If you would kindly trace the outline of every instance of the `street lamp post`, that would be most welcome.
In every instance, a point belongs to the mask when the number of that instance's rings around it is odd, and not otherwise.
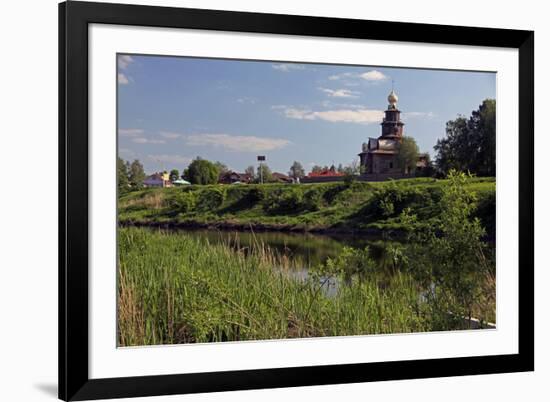
[[[260,183],[263,184],[263,169],[262,162],[266,160],[266,159],[265,155],[258,155],[257,158],[258,163],[259,161],[260,179]]]

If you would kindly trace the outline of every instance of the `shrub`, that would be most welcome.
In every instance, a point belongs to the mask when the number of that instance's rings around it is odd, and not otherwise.
[[[315,211],[319,210],[322,205],[322,191],[318,188],[312,188],[304,193],[302,204],[303,209],[310,211]]]
[[[246,196],[247,197],[247,201],[251,203],[251,204],[255,204],[262,201],[266,198],[266,192],[264,188],[262,187],[256,186],[258,187],[254,187],[249,190]]]
[[[225,196],[225,191],[221,188],[210,188],[204,190],[200,192],[198,199],[198,208],[202,211],[208,211],[220,208],[224,202]]]
[[[375,273],[377,268],[376,263],[370,255],[370,250],[368,246],[363,249],[352,248],[345,246],[337,257],[327,259],[326,263],[316,267],[312,273],[320,277],[325,277],[336,276],[348,282],[356,275],[361,278],[364,278]]]
[[[346,185],[341,184],[338,184],[330,186],[324,193],[323,196],[324,201],[328,204],[331,205],[336,201],[339,194],[348,188],[348,186]]]
[[[302,208],[302,194],[297,189],[291,188],[293,189],[286,188],[285,190],[279,189],[272,191],[265,199],[263,203],[263,207],[266,212],[270,214],[295,213],[300,211]]]
[[[374,216],[381,216],[386,218],[398,216],[406,207],[423,206],[431,202],[432,193],[415,188],[405,186],[401,186],[392,181],[388,185],[374,191],[369,203],[370,211]]]
[[[494,274],[486,245],[482,241],[485,231],[480,221],[474,214],[477,204],[476,195],[465,186],[469,175],[451,170],[448,176],[448,183],[442,188],[441,211],[440,218],[424,231],[410,234],[409,239],[411,255],[409,259],[411,272],[426,286],[430,286],[432,290],[425,295],[435,310],[442,313],[441,320],[456,319],[457,317],[470,318],[477,302],[488,293],[483,284]],[[413,222],[417,218],[405,209],[401,220]],[[484,312],[479,312],[479,319],[485,319]]]
[[[193,192],[182,192],[175,195],[170,201],[170,207],[181,213],[185,213],[189,212],[195,208],[196,202],[196,198]]]
[[[357,176],[353,174],[346,174],[344,177],[344,183],[348,186],[352,185],[356,180],[357,178]]]
[[[483,226],[486,230],[487,234],[491,238],[495,238],[496,234],[496,218],[495,214],[496,210],[495,206],[496,202],[495,192],[490,192],[492,193],[482,195],[480,193],[480,198],[479,202],[475,211],[475,216],[479,218]]]

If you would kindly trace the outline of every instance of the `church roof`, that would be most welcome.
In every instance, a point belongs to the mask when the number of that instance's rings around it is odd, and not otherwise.
[[[388,96],[388,100],[389,104],[393,106],[395,108],[397,104],[398,100],[398,97],[394,90],[392,89],[391,93]]]
[[[382,138],[378,140],[378,147],[376,148],[383,150],[396,150],[397,148],[397,141],[392,139],[388,139]]]
[[[388,154],[388,155],[392,154],[397,154],[397,150],[389,150],[378,149],[370,151],[369,152],[369,153],[374,154]]]

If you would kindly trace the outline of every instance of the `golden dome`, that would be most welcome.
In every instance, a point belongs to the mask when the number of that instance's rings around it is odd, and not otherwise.
[[[394,90],[392,89],[391,93],[388,96],[388,101],[391,106],[395,107],[398,101],[398,97]]]

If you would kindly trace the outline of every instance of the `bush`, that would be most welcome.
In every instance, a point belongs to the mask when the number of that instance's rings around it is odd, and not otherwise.
[[[401,186],[391,181],[388,185],[374,191],[369,203],[369,208],[371,213],[376,216],[381,216],[386,218],[398,216],[406,207],[414,208],[416,206],[424,206],[432,203],[432,195],[436,194],[433,192],[423,191],[417,188],[413,188],[406,186]]]
[[[189,212],[195,208],[196,203],[196,199],[195,195],[191,192],[182,192],[175,195],[170,201],[170,207],[180,213],[185,213]]]
[[[375,273],[377,268],[376,263],[370,255],[370,250],[368,246],[363,249],[357,249],[345,246],[337,257],[327,259],[326,263],[314,268],[312,274],[322,277],[327,277],[336,276],[349,283],[354,275],[364,278]]]
[[[330,186],[324,193],[323,196],[324,201],[328,204],[331,205],[336,201],[339,194],[347,189],[349,187],[346,185],[341,184],[338,184]]]
[[[251,204],[255,204],[262,201],[266,198],[266,193],[265,188],[257,186],[259,187],[254,187],[249,190],[246,196],[247,200]]]
[[[496,210],[495,206],[496,202],[495,192],[490,192],[492,193],[486,194],[480,198],[476,209],[474,215],[479,218],[489,237],[494,239],[496,235],[496,218],[495,214]]]
[[[475,193],[466,188],[468,175],[451,170],[448,176],[448,183],[442,188],[441,214],[431,227],[421,232],[409,234],[410,269],[420,282],[432,289],[425,296],[436,310],[442,313],[442,322],[459,317],[470,318],[479,301],[484,297],[490,296],[486,284],[494,274],[493,264],[486,245],[482,240],[485,231],[479,219],[473,216],[478,203]],[[405,210],[401,219],[415,223],[416,217]],[[493,312],[477,311],[477,318],[485,320]]]
[[[322,191],[318,188],[313,188],[307,191],[306,191],[303,197],[302,206],[304,210],[312,211],[316,211],[320,209],[322,205]]]
[[[353,174],[346,174],[344,177],[344,183],[348,186],[352,185],[356,180],[357,178],[357,176]]]
[[[198,199],[198,208],[202,211],[209,211],[220,208],[224,202],[225,196],[225,191],[221,188],[210,188],[204,190],[200,192]]]
[[[302,210],[302,194],[296,188],[289,189],[288,187],[285,189],[278,189],[270,193],[265,199],[263,203],[263,207],[266,212],[270,214],[276,214],[295,213]]]

